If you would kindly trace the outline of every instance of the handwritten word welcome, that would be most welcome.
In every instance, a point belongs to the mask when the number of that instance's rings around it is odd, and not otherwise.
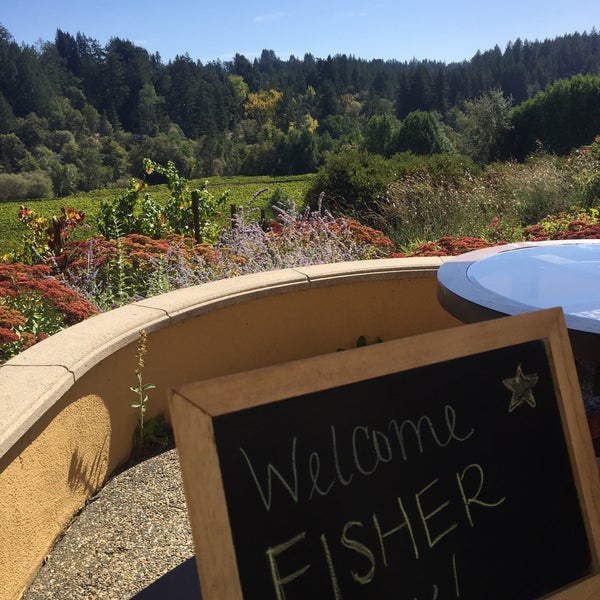
[[[358,424],[342,441],[335,426],[330,426],[327,448],[308,451],[306,464],[299,464],[298,453],[298,436],[292,436],[289,465],[285,473],[269,461],[266,466],[266,476],[262,482],[247,449],[239,448],[249,470],[265,509],[271,511],[273,504],[273,483],[277,480],[295,504],[303,500],[311,500],[316,496],[326,496],[338,485],[349,486],[356,476],[368,477],[373,474],[383,465],[399,459],[405,462],[416,452],[423,454],[429,448],[444,448],[454,442],[463,443],[475,433],[472,427],[459,432],[456,412],[452,406],[444,405],[442,423],[436,430],[430,416],[424,415],[415,420],[407,419],[400,422],[391,419],[382,430]],[[327,472],[324,464],[334,465]],[[306,479],[301,474],[309,475]]]

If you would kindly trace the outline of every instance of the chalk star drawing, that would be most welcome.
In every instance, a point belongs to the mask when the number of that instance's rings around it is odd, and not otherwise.
[[[536,408],[536,401],[532,391],[539,378],[537,374],[524,375],[522,368],[521,363],[518,364],[516,375],[512,378],[503,379],[503,384],[512,392],[512,396],[509,407],[509,413],[526,403],[532,408]]]

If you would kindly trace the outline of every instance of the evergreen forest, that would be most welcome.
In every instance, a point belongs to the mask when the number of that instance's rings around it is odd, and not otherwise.
[[[35,46],[18,44],[0,24],[0,201],[46,197],[62,197],[77,191],[127,186],[130,177],[144,177],[142,161],[146,157],[163,164],[172,161],[180,174],[188,178],[229,175],[290,175],[316,172],[329,158],[350,150],[391,158],[400,152],[417,155],[446,154],[462,155],[483,166],[496,160],[522,160],[538,150],[565,156],[575,147],[591,143],[600,131],[600,34],[594,29],[542,41],[515,40],[502,49],[496,46],[459,63],[367,60],[344,54],[319,58],[309,54],[283,59],[266,49],[253,61],[238,53],[231,61],[202,63],[185,54],[165,63],[157,52],[152,54],[128,40],[114,37],[104,46],[80,32],[74,35],[58,29],[53,41],[41,41]]]

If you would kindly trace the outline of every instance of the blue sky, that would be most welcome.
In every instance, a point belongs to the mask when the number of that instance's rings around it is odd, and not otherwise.
[[[236,52],[252,60],[264,49],[272,50],[281,58],[287,60],[291,54],[301,59],[307,51],[320,58],[343,53],[360,58],[394,60],[429,59],[450,62],[468,60],[479,50],[484,51],[498,44],[503,51],[508,42],[516,39],[541,40],[569,33],[600,29],[600,0],[594,0],[498,0],[492,3],[481,0],[454,2],[447,0],[412,1],[394,0],[305,0],[301,2],[232,0],[164,0],[159,3],[143,0],[4,0],[0,12],[0,22],[19,43],[34,44],[38,41],[53,41],[57,27],[74,35],[79,31],[105,45],[111,37],[121,37],[160,54],[165,63],[177,55],[188,53],[192,59],[201,61],[230,60]]]

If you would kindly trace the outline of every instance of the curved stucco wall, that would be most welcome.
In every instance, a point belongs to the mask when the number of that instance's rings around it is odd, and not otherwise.
[[[140,329],[148,333],[144,380],[157,386],[151,391],[148,416],[166,411],[166,389],[188,382],[353,347],[358,337],[387,340],[459,324],[439,306],[436,295],[436,273],[442,258],[408,258],[345,263],[283,270],[219,281],[158,296],[95,317],[48,338],[0,367],[0,599],[18,599],[55,541],[73,515],[130,454],[136,415],[129,405],[135,398],[129,388],[135,384],[136,350]]]

